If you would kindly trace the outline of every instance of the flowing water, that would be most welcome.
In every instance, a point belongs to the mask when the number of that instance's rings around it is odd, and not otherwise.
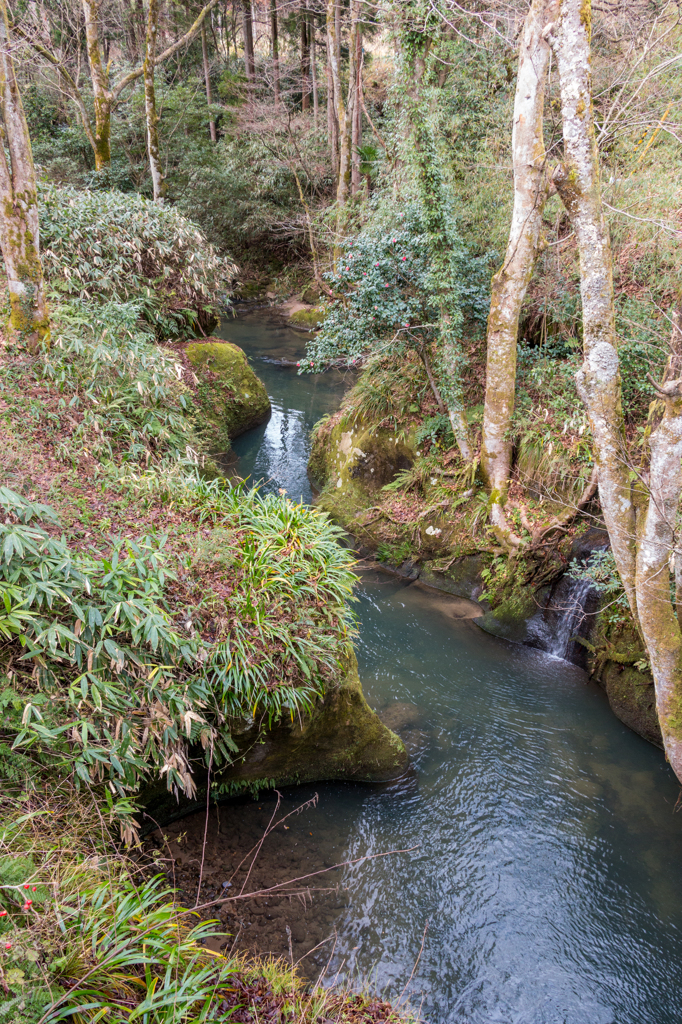
[[[579,669],[547,654],[494,639],[465,617],[463,604],[415,584],[409,585],[377,572],[364,572],[358,591],[360,673],[368,700],[403,737],[413,755],[414,771],[398,783],[381,787],[326,783],[284,791],[283,814],[318,794],[318,803],[291,817],[266,839],[247,888],[272,884],[359,857],[406,849],[317,877],[316,885],[339,887],[308,900],[258,899],[230,910],[226,923],[240,945],[293,957],[312,978],[327,964],[327,978],[366,979],[396,999],[403,990],[428,1021],[458,1024],[677,1024],[682,1018],[682,815],[673,812],[679,789],[660,752],[629,731],[610,712],[604,695]],[[337,405],[344,381],[339,377],[299,378],[294,370],[261,362],[260,356],[298,358],[304,349],[300,336],[253,317],[226,325],[224,335],[246,349],[274,399],[270,424],[237,441],[239,469],[308,499],[305,466],[311,422]],[[244,798],[210,811],[204,876],[211,892],[230,879],[236,892],[244,877],[237,864],[263,833],[276,804],[270,792],[256,802]],[[204,814],[185,819],[168,829],[187,871],[200,859]]]

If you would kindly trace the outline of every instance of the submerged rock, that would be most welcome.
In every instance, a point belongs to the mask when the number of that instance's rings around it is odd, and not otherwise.
[[[237,345],[213,337],[204,340],[190,342],[184,348],[184,353],[192,368],[197,379],[197,400],[209,432],[211,446],[215,452],[223,453],[228,451],[230,440],[265,421],[270,415],[270,401],[265,388],[250,366],[244,352]]]
[[[393,780],[401,776],[408,766],[409,758],[403,741],[383,724],[366,702],[357,670],[357,659],[353,653],[348,660],[345,673],[316,704],[311,713],[300,720],[284,721],[264,731],[249,723],[243,723],[231,732],[239,750],[232,764],[215,772],[212,778],[212,789],[215,794],[225,796],[265,787],[336,780],[376,783]],[[192,802],[181,797],[179,804],[162,782],[141,793],[140,799],[148,814],[161,825],[206,805],[206,769],[202,750],[194,763],[197,797]]]

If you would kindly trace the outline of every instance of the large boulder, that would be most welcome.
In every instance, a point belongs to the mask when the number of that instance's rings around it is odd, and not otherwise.
[[[401,776],[408,766],[409,758],[403,743],[367,705],[358,675],[356,658],[353,653],[347,661],[344,672],[302,720],[283,721],[264,731],[252,722],[232,722],[231,735],[239,750],[231,764],[212,773],[212,789],[215,795],[227,796],[244,790],[253,792],[264,787],[337,780],[373,783],[390,781]],[[182,798],[177,802],[162,783],[143,791],[140,798],[150,816],[161,825],[205,805],[207,775],[202,751],[197,751],[194,766],[197,795],[193,802]]]
[[[188,343],[184,348],[184,353],[197,379],[197,401],[209,436],[210,446],[214,452],[222,453],[228,451],[230,440],[265,421],[270,415],[271,406],[265,387],[253,371],[244,352],[237,345],[213,337]]]
[[[611,709],[622,722],[640,736],[658,747],[663,748],[662,737],[656,709],[655,693],[652,675],[641,672],[631,666],[608,661],[601,673],[601,684],[605,688]]]

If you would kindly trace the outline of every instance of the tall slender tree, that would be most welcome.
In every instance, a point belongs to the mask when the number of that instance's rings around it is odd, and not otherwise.
[[[280,101],[280,78],[279,55],[278,20],[277,0],[270,0],[271,49],[272,62],[273,66],[273,88],[275,105],[278,106]]]
[[[311,86],[310,81],[310,56],[309,25],[308,12],[306,6],[302,3],[300,13],[300,50],[301,72],[301,107],[304,111],[309,109],[310,103]]]
[[[206,28],[205,19],[201,27],[202,57],[207,104],[209,108],[212,106],[212,97],[208,51]],[[209,119],[209,130],[211,141],[215,143],[217,139],[216,130],[216,123],[211,113]]]
[[[682,558],[679,523],[682,494],[682,349],[674,321],[671,356],[662,383],[653,382],[664,412],[649,436],[649,469],[636,473],[627,447],[623,414],[610,241],[602,204],[599,159],[594,126],[591,72],[591,0],[559,0],[559,14],[548,35],[557,58],[560,86],[564,149],[563,159],[553,177],[576,234],[579,254],[584,360],[575,380],[588,414],[594,444],[600,502],[618,571],[634,618],[643,635],[654,678],[657,714],[667,758],[682,783],[682,628],[672,600],[673,585],[677,583],[677,567],[671,572],[671,556]]]
[[[145,99],[145,111],[148,155],[153,191],[153,199],[157,201],[163,199],[165,192],[165,181],[160,156],[154,73],[159,9],[158,0],[149,0],[145,45],[145,55],[143,65],[143,75]]]
[[[247,81],[247,90],[251,101],[255,87],[255,63],[253,33],[253,25],[251,5],[250,0],[242,0],[242,20],[245,70]]]
[[[543,119],[546,85],[551,50],[544,33],[556,15],[556,0],[532,0],[521,35],[512,129],[512,154],[514,174],[514,207],[504,262],[493,278],[487,334],[487,370],[481,452],[482,473],[491,496],[490,515],[493,528],[500,542],[508,549],[518,549],[521,541],[510,526],[504,511],[510,479],[512,447],[510,432],[514,408],[519,317],[535,263],[540,242],[543,211],[549,191],[550,181],[543,138]]]
[[[35,175],[30,138],[12,58],[12,44],[6,0],[0,0],[0,113],[2,117],[2,144],[0,148],[0,197],[2,201],[2,215],[0,219],[0,240],[7,278],[10,302],[10,326],[21,334],[32,347],[49,338],[50,327],[39,245],[39,222]]]

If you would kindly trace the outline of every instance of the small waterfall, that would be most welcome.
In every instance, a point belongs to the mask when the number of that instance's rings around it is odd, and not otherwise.
[[[577,664],[585,664],[586,649],[572,638],[577,636],[588,637],[594,621],[593,613],[597,607],[597,594],[589,580],[575,580],[563,574],[551,588],[544,605],[528,623],[528,645],[546,652],[554,657],[570,661]]]

